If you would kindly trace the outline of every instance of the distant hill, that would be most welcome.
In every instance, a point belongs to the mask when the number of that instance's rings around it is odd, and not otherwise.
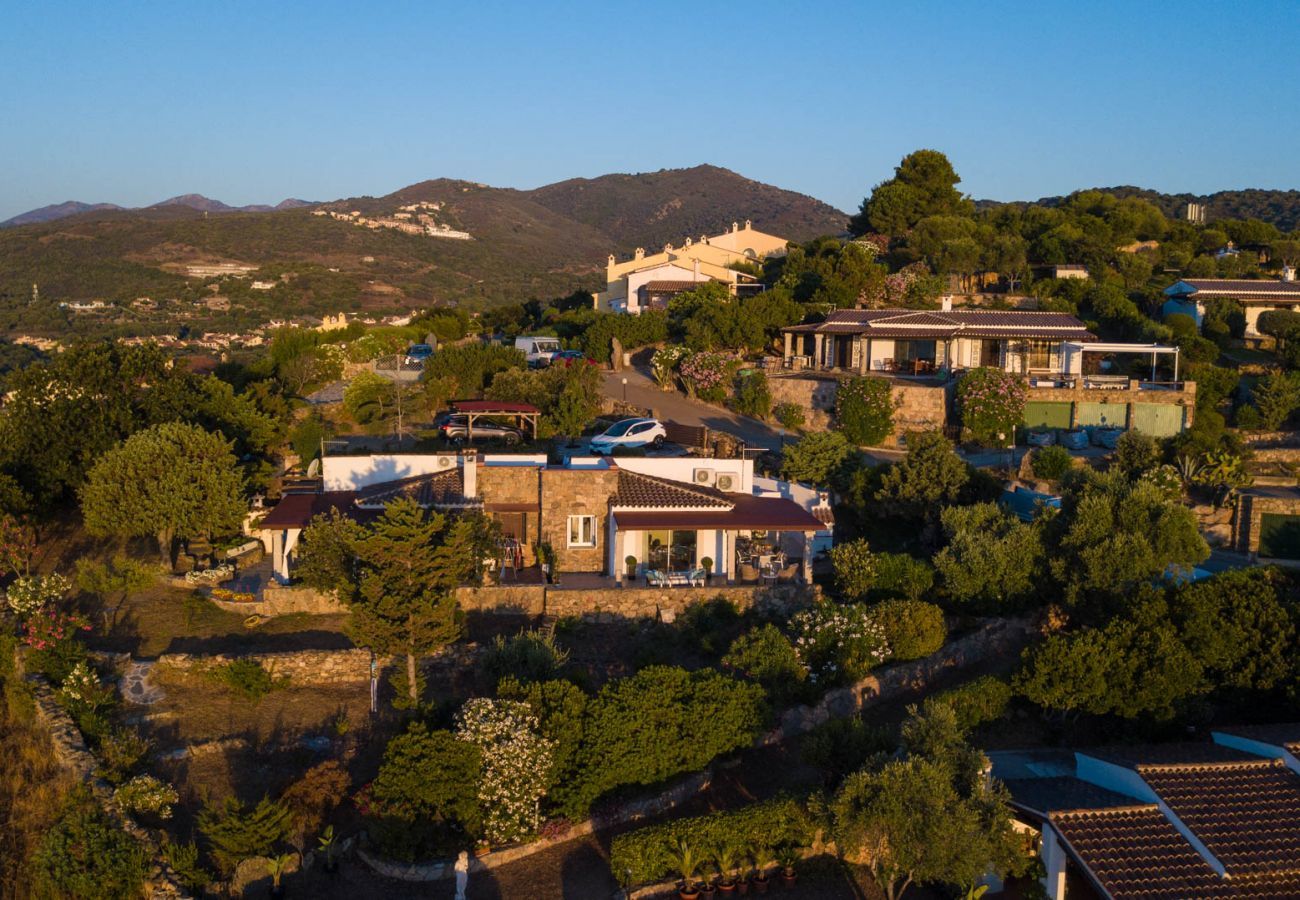
[[[1151,202],[1172,218],[1182,218],[1186,204],[1194,202],[1205,205],[1207,220],[1255,218],[1273,224],[1284,232],[1300,228],[1300,190],[1279,190],[1247,189],[1218,192],[1206,195],[1196,195],[1188,193],[1168,194],[1134,186],[1117,186],[1093,189],[1121,198],[1137,197]],[[1032,201],[1032,205],[1057,206],[1067,198],[1060,196],[1051,196]],[[977,207],[988,208],[1002,204],[998,201],[977,201]]]
[[[261,212],[300,208],[315,205],[311,202],[292,198],[286,199],[274,206],[262,204],[234,207],[198,194],[184,194],[151,205],[145,209],[153,209],[171,206],[182,206],[205,212]],[[111,203],[88,204],[76,201],[69,201],[32,210],[0,222],[0,228],[49,222],[89,212],[122,210],[127,208]]]
[[[680,243],[683,238],[717,233],[727,229],[731,223],[751,219],[755,228],[800,242],[822,235],[843,233],[849,216],[820,200],[749,179],[727,169],[703,164],[692,168],[663,170],[640,174],[611,174],[589,179],[571,179],[526,192],[532,200],[555,212],[596,229],[614,242],[610,249],[625,253],[636,247],[655,248],[667,242]]]

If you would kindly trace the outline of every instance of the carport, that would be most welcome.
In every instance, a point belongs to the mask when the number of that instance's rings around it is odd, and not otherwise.
[[[466,416],[467,442],[473,444],[474,423],[477,418],[494,416],[513,418],[517,427],[522,431],[526,425],[533,441],[537,439],[540,410],[531,404],[501,402],[486,400],[459,400],[450,402],[450,409],[453,413]]]

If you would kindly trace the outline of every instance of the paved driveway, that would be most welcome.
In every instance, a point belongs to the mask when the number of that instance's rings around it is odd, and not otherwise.
[[[697,426],[704,425],[715,431],[727,432],[743,440],[748,446],[769,449],[780,449],[782,442],[780,431],[760,421],[740,415],[725,409],[688,398],[677,392],[665,392],[651,379],[637,369],[626,369],[621,372],[604,372],[604,390],[607,397],[654,410],[657,417],[685,425]],[[621,381],[627,379],[626,389]]]

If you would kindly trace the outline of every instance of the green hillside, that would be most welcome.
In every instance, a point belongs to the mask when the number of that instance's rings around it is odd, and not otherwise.
[[[1205,195],[1196,195],[1188,193],[1168,194],[1133,186],[1118,186],[1093,189],[1120,198],[1136,197],[1150,202],[1171,218],[1182,219],[1187,203],[1199,203],[1206,206],[1207,221],[1227,219],[1257,219],[1274,225],[1282,231],[1287,232],[1300,228],[1300,190],[1274,190],[1252,189],[1223,191]],[[1059,196],[1042,198],[1032,203],[1017,203],[1012,205],[1058,206],[1068,198]],[[983,208],[992,208],[1003,204],[996,201],[978,201],[977,205]]]

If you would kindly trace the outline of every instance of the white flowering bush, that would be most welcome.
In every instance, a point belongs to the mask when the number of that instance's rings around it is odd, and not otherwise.
[[[659,349],[653,356],[651,362],[652,373],[657,383],[665,390],[671,390],[674,385],[676,369],[681,361],[689,352],[686,347],[679,345],[671,345]]]
[[[197,584],[217,583],[234,577],[234,569],[232,565],[222,564],[214,568],[189,571],[185,576],[186,583]]]
[[[112,688],[102,683],[97,673],[85,660],[76,663],[65,679],[59,691],[60,698],[68,709],[77,714],[96,711],[112,704]]]
[[[474,698],[464,703],[456,718],[456,737],[478,747],[482,754],[483,767],[479,790],[479,803],[485,814],[484,835],[489,843],[496,845],[523,840],[535,834],[540,824],[539,803],[546,790],[552,766],[554,743],[539,735],[539,723],[526,702]]]
[[[119,805],[133,813],[145,813],[154,815],[162,819],[167,819],[171,817],[173,807],[179,800],[177,792],[172,786],[151,775],[140,775],[121,785],[114,792],[114,798]]]
[[[823,602],[796,614],[789,621],[796,655],[807,671],[811,682],[825,685],[859,680],[889,657],[890,651],[883,626],[864,604],[843,605]]]
[[[6,599],[11,610],[20,617],[27,618],[39,612],[47,606],[56,602],[67,594],[71,589],[70,579],[58,574],[44,575],[20,576],[8,588]]]

